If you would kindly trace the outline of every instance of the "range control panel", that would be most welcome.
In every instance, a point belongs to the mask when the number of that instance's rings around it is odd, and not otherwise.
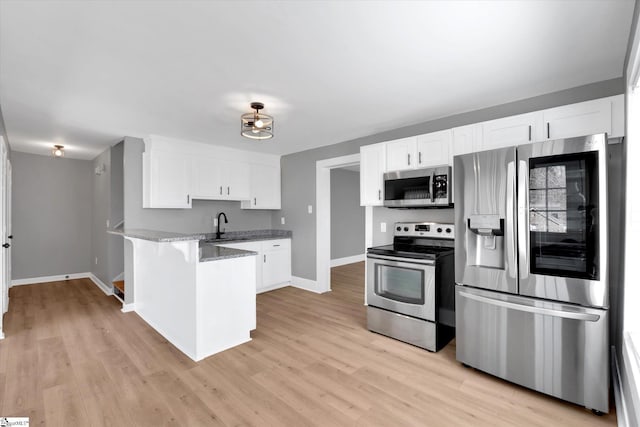
[[[394,236],[418,236],[434,238],[441,238],[454,239],[454,224],[435,223],[423,222],[419,223],[399,222],[394,224]]]

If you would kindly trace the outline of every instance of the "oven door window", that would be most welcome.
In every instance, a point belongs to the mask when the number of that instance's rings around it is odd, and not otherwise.
[[[405,303],[422,305],[425,303],[424,282],[425,280],[424,275],[425,273],[423,269],[417,269],[403,268],[382,264],[377,264],[377,270],[375,288],[375,293],[382,297],[396,301]]]

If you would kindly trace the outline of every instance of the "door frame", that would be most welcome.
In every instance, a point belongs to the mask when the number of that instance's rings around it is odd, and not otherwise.
[[[331,201],[330,170],[360,164],[360,153],[355,154],[320,160],[316,162],[316,288],[319,293],[322,293],[331,291],[331,268],[330,264],[331,258],[330,250],[331,246]],[[365,236],[364,249],[366,249],[368,243],[371,238],[369,230],[370,211],[371,207],[367,207],[365,214]]]

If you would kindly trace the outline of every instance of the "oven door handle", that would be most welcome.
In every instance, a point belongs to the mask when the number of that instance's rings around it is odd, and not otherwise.
[[[389,261],[406,263],[410,263],[426,265],[434,265],[436,261],[430,260],[410,258],[399,257],[387,256],[372,254],[367,254],[367,259],[373,259],[385,261]]]

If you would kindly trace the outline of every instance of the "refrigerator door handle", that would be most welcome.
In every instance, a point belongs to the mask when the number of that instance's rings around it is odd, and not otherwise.
[[[515,310],[556,317],[575,320],[584,321],[596,322],[600,319],[599,315],[591,313],[583,313],[564,311],[546,308],[531,306],[490,298],[461,291],[460,290],[459,295],[479,302],[493,305]]]
[[[524,160],[518,160],[518,215],[518,251],[520,279],[524,279],[528,278],[529,272],[529,224],[528,217],[529,183],[528,162]]]
[[[507,164],[507,183],[506,206],[506,221],[507,258],[508,273],[510,277],[515,278],[517,277],[516,249],[516,239],[515,228],[516,216],[517,214],[515,209],[516,189],[516,185],[515,162],[512,161]]]

